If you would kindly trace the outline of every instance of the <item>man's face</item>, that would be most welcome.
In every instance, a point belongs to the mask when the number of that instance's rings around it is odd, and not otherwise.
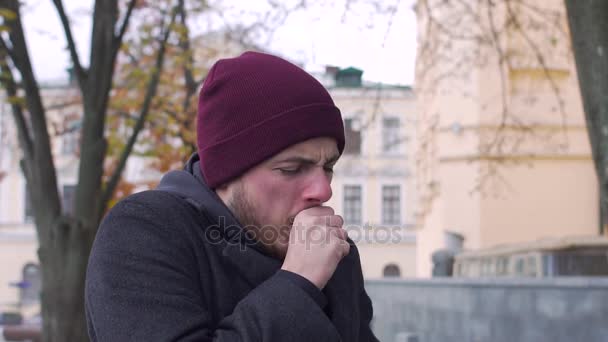
[[[256,239],[264,244],[272,255],[280,259],[285,257],[289,241],[289,233],[295,216],[302,210],[323,204],[331,198],[332,192],[330,185],[333,172],[333,167],[339,157],[336,140],[324,137],[311,139],[291,146],[245,173],[242,177],[217,190],[218,194],[231,210],[242,225],[249,231],[255,233]]]

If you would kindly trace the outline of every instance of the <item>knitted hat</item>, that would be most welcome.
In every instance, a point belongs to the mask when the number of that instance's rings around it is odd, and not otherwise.
[[[256,52],[247,52],[238,57],[220,60],[211,68],[200,92],[197,122],[197,142],[201,171],[209,187],[215,188],[241,175],[251,168],[292,145],[316,137],[332,137],[336,139],[339,153],[343,151],[345,141],[343,124],[340,112],[327,91],[317,80],[297,66],[278,57]]]

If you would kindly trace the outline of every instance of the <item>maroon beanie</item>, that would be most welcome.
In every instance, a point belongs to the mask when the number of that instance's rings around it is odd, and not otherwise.
[[[197,140],[201,171],[209,187],[215,188],[241,175],[249,169],[271,157],[291,145],[316,137],[331,137],[336,139],[339,152],[342,153],[344,146],[344,130],[341,115],[327,91],[317,80],[297,66],[278,57],[261,53],[247,52],[238,57],[220,60],[211,68],[200,92],[197,123]]]

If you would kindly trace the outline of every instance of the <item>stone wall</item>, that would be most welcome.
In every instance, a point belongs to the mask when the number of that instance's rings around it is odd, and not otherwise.
[[[366,280],[366,288],[374,306],[374,319],[371,325],[380,341],[387,342],[567,342],[575,341],[608,342],[608,278],[480,278],[476,279],[442,278],[402,280]]]

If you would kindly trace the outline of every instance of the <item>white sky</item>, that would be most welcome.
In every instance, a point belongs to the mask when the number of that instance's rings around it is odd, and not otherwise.
[[[308,70],[317,70],[327,64],[342,67],[353,66],[364,70],[363,76],[366,80],[397,84],[412,84],[416,46],[416,19],[412,7],[413,0],[382,0],[398,4],[398,10],[388,31],[388,18],[361,18],[356,13],[348,15],[342,22],[343,8],[327,8],[296,12],[289,17],[284,25],[275,32],[269,50],[300,62],[304,62]],[[55,8],[50,0],[25,0],[24,23],[34,69],[39,80],[43,81],[56,80],[65,78],[69,60],[65,40]],[[75,37],[82,62],[88,61],[88,54],[91,25],[89,18],[93,0],[64,0],[64,5],[72,20],[72,30]],[[366,27],[371,21],[372,27]]]

